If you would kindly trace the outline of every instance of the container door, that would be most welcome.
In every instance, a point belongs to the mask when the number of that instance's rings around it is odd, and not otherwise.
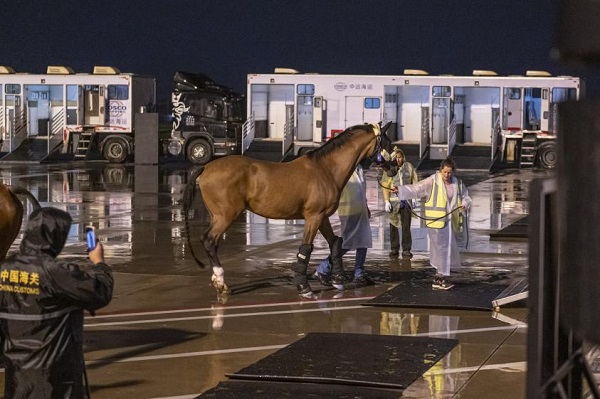
[[[345,128],[351,127],[357,125],[367,123],[376,123],[382,120],[382,116],[381,97],[346,97],[345,106]]]
[[[549,96],[550,91],[547,87],[542,89],[541,108],[541,116],[540,127],[541,131],[547,132],[549,131],[550,103],[550,94]]]
[[[368,97],[364,99],[364,103],[363,120],[361,123],[378,123],[383,119],[382,114],[383,114],[382,99],[381,97]]]
[[[492,145],[491,152],[491,159],[493,159],[497,151],[500,140],[500,125],[499,127],[500,119],[500,112],[499,108],[492,108],[492,136],[491,141]]]
[[[297,135],[296,139],[300,141],[311,141],[313,137],[313,95],[298,95],[297,98],[298,118],[297,121],[298,124]]]
[[[447,156],[450,156],[456,144],[457,138],[457,121],[454,115],[454,103],[452,99],[448,99],[450,107],[449,111],[449,115],[450,121],[448,131],[448,141]]]
[[[493,110],[491,105],[483,104],[473,104],[470,108],[470,118],[469,122],[470,130],[470,140],[464,140],[474,143],[486,145],[491,142],[491,133],[493,129]]]
[[[524,88],[523,98],[524,110],[524,117],[523,126],[524,130],[541,130],[542,108],[541,93],[543,89],[537,88]]]
[[[313,136],[312,138],[313,142],[320,143],[323,141],[326,136],[326,121],[327,101],[320,97],[314,97],[313,123]]]
[[[363,109],[364,97],[345,97],[344,127],[345,128],[359,124],[361,124],[364,122],[363,115]]]
[[[449,103],[450,99],[446,98],[434,98],[432,102],[432,133],[431,131],[432,139],[432,144],[448,144],[448,128],[450,121],[450,105]]]
[[[294,141],[295,132],[294,131],[295,127],[294,118],[294,108],[293,104],[289,104],[285,106],[286,122],[284,128],[282,144],[282,158],[286,154],[293,145]]]
[[[14,151],[27,137],[27,129],[26,118],[22,104],[22,94],[6,94],[6,124],[7,136],[10,137],[10,152]]]
[[[520,88],[504,88],[503,117],[502,127],[506,130],[521,130],[522,128],[522,89]]]
[[[294,85],[273,85],[268,87],[268,120],[269,132],[268,137],[282,140],[284,137],[284,131],[286,127],[286,123],[289,119],[286,115],[286,104],[294,105]]]
[[[420,159],[423,159],[430,145],[430,108],[427,106],[421,106],[421,122],[420,135],[421,133],[420,140]]]
[[[28,92],[27,110],[28,112],[28,135],[33,136],[48,137],[50,108],[49,96],[50,94],[49,90],[39,89],[34,89]],[[41,86],[35,86],[39,88]]]
[[[103,86],[93,85],[84,85],[84,124],[96,126],[105,124],[105,91]]]

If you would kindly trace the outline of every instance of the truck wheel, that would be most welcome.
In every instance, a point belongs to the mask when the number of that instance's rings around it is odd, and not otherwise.
[[[128,155],[128,150],[126,146],[122,141],[118,140],[110,140],[103,146],[103,155],[105,159],[112,163],[121,163],[125,160]]]
[[[546,169],[551,169],[555,167],[557,163],[556,142],[554,141],[546,141],[539,146],[537,150],[537,157],[538,165]]]
[[[188,145],[187,150],[187,157],[192,163],[201,165],[205,164],[211,160],[212,156],[212,149],[209,143],[206,140],[198,139],[193,141]]]

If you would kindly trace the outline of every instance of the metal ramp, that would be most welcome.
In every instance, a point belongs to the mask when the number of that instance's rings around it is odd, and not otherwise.
[[[2,158],[2,161],[21,162],[40,162],[48,156],[48,140],[45,138],[28,138],[21,143],[15,150],[9,153]]]
[[[504,305],[522,300],[528,298],[528,289],[529,285],[527,279],[521,279],[516,281],[499,294],[497,298],[492,301],[493,308],[497,311]]]
[[[75,150],[74,160],[85,160],[89,152],[93,139],[94,133],[94,129],[86,129],[81,132],[77,145],[76,152]]]

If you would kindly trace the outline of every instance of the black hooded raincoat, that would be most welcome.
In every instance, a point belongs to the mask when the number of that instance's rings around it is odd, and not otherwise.
[[[108,304],[112,297],[113,281],[112,272],[106,264],[100,263],[92,266],[90,270],[83,270],[75,264],[56,260],[66,242],[72,221],[68,213],[55,208],[43,208],[32,212],[18,253],[7,258],[0,266],[0,326],[5,372],[5,398],[83,398],[87,396],[83,384],[84,371],[83,354],[83,310],[93,311]]]

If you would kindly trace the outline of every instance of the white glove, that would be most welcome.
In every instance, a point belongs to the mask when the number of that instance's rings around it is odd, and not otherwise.
[[[463,201],[462,206],[463,206],[463,210],[467,213],[469,212],[472,202],[470,200],[468,201]]]
[[[385,201],[385,208],[386,212],[391,213],[392,211],[392,205],[390,201]]]

